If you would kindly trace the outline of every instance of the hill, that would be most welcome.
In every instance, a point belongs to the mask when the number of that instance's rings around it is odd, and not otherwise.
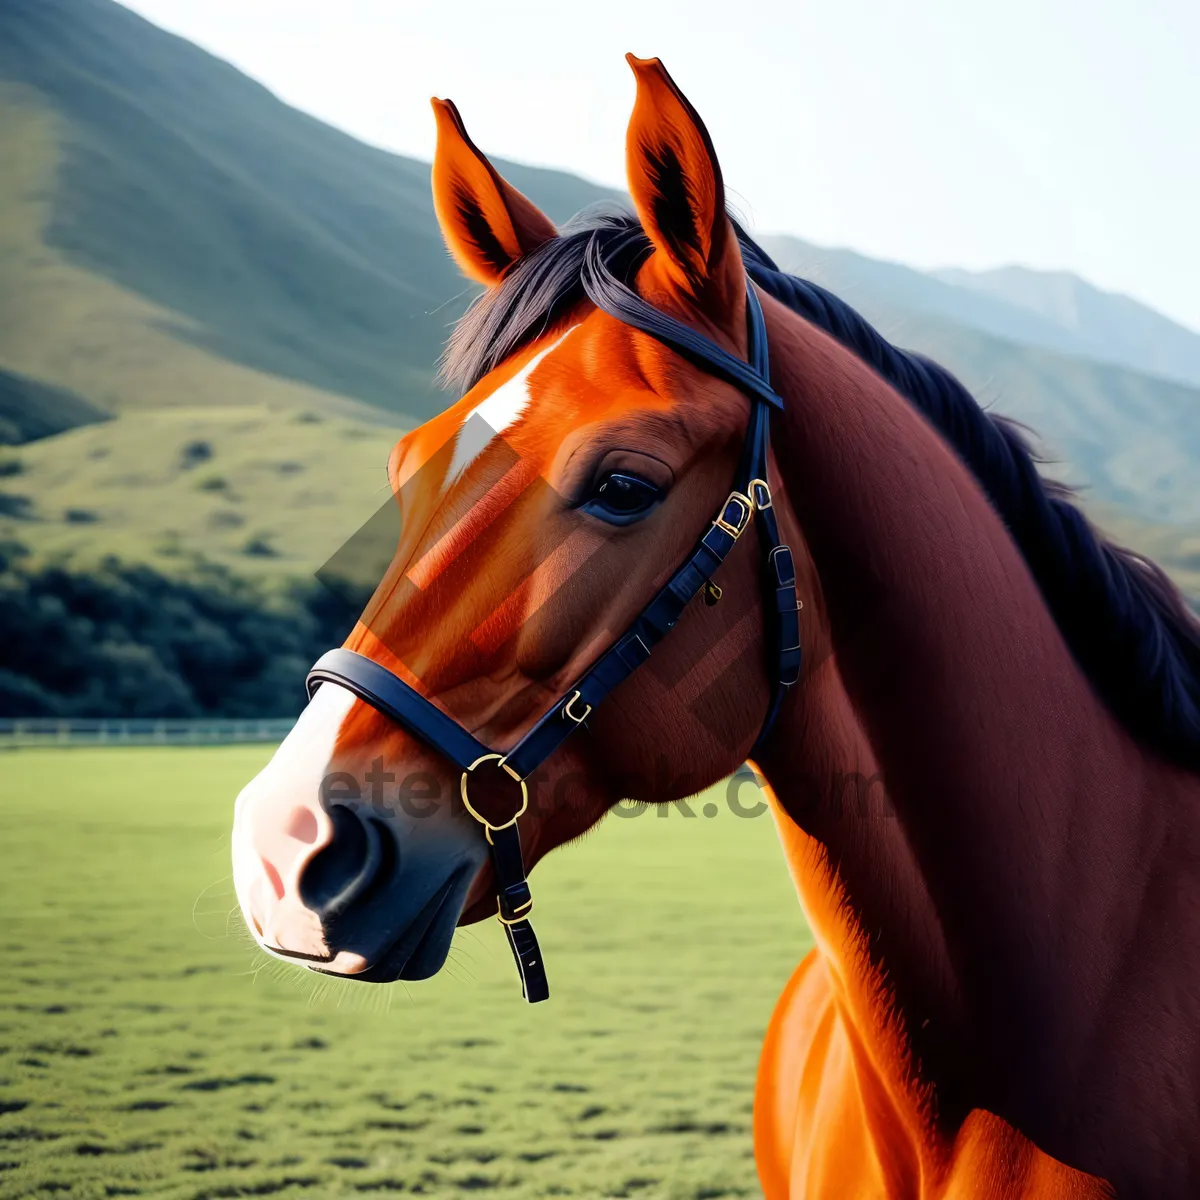
[[[170,573],[187,574],[203,560],[241,575],[279,581],[311,577],[390,497],[385,468],[398,428],[306,411],[287,413],[260,407],[210,405],[127,412],[104,424],[86,426],[8,451],[0,459],[0,515],[10,515],[2,534],[31,548],[39,558],[68,559],[85,568],[113,553],[126,562],[143,562]]]
[[[115,419],[36,442],[0,462],[0,531],[45,554],[122,554],[180,567],[200,554],[257,574],[307,574],[376,507],[386,447],[398,432],[446,403],[431,381],[443,336],[471,293],[444,252],[431,208],[427,164],[369,147],[288,106],[241,72],[107,0],[6,0],[0,12],[0,351],[0,440],[21,441],[115,414]],[[1030,423],[1098,503],[1154,528],[1200,520],[1200,391],[1100,360],[1096,343],[1120,340],[1091,307],[1072,324],[1063,307],[1016,295],[1008,281],[938,277],[789,239],[769,239],[780,261],[833,287],[902,344],[922,350],[959,372],[983,401]],[[613,192],[563,173],[501,163],[504,173],[558,221]],[[204,442],[214,455],[204,467],[183,467],[183,446]]]
[[[432,387],[433,365],[448,324],[467,299],[465,285],[445,253],[432,213],[427,164],[374,150],[289,107],[232,67],[107,0],[8,0],[0,9],[0,150],[19,167],[0,184],[0,234],[6,266],[19,268],[4,286],[8,306],[19,285],[42,302],[0,334],[0,362],[23,360],[25,373],[67,386],[109,408],[240,399],[329,404],[323,396],[350,397],[394,413],[423,416],[442,403]],[[559,220],[608,192],[561,173],[506,165],[510,177]],[[178,396],[159,370],[165,361],[178,368],[185,394]],[[264,386],[262,375],[304,386]]]
[[[1037,271],[1015,265],[988,271],[974,272],[952,269],[934,272],[934,277],[976,295],[990,297],[1038,317],[1042,328],[1059,331],[1067,340],[1063,347],[1101,360],[1114,362],[1163,377],[1200,387],[1200,335],[1124,295],[1102,291],[1072,273]]]
[[[46,437],[76,427],[107,419],[107,414],[65,389],[53,387],[13,372],[0,369],[0,444],[18,444]]]
[[[776,235],[761,239],[780,266],[819,283],[854,305],[894,343],[921,352],[953,370],[983,403],[1026,424],[1037,436],[1054,475],[1081,487],[1100,504],[1124,511],[1143,521],[1187,525],[1200,521],[1200,389],[1080,354],[1069,354],[1050,347],[1064,340],[1037,315],[994,296],[895,264],[876,261],[846,250],[827,250],[795,238]],[[1111,297],[1146,312],[1125,297]]]
[[[1120,366],[1187,386],[1200,387],[1200,335],[1127,296],[1102,291],[1072,274],[1012,266],[980,272],[951,269],[924,272],[896,263],[872,259],[851,250],[821,247],[792,235],[764,235],[762,242],[786,269],[816,279],[857,306],[942,318],[951,323],[1010,342]]]

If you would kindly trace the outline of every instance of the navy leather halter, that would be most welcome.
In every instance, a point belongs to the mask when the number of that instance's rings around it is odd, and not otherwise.
[[[594,709],[647,660],[654,646],[668,634],[692,599],[703,590],[707,604],[717,603],[721,592],[711,580],[753,518],[764,553],[764,586],[771,697],[755,751],[772,728],[786,690],[799,678],[801,655],[794,564],[790,548],[781,542],[767,477],[770,410],[783,404],[770,386],[767,336],[761,307],[753,284],[747,282],[748,363],[738,359],[702,335],[645,302],[591,258],[585,262],[581,281],[595,306],[662,342],[701,368],[739,388],[751,402],[751,414],[732,491],[681,566],[610,649],[557,700],[510,751],[502,755],[478,740],[454,719],[382,665],[347,648],[331,649],[318,660],[307,676],[309,699],[323,682],[332,682],[348,690],[449,759],[461,771],[460,792],[467,811],[485,827],[498,897],[498,911],[517,965],[525,998],[532,1003],[548,998],[548,983],[538,943],[528,918],[533,902],[526,876],[517,824],[528,805],[527,779],[588,717]],[[480,813],[469,798],[469,778],[486,763],[503,770],[519,790],[519,803],[505,823],[496,824]]]

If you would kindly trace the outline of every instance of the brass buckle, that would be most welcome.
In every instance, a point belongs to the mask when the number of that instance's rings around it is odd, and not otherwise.
[[[568,718],[576,724],[581,724],[590,714],[593,710],[593,706],[585,704],[585,710],[582,714],[578,716],[571,710],[576,701],[581,699],[581,692],[577,689],[563,706],[563,715]]]
[[[507,763],[503,755],[496,753],[492,753],[479,757],[462,774],[460,782],[460,792],[464,805],[473,818],[484,826],[487,837],[490,844],[492,832],[501,830],[513,825],[524,813],[528,806],[528,790],[525,782]],[[516,781],[521,790],[521,805],[517,812],[507,821],[499,825],[494,825],[475,809],[469,800],[468,789],[468,775],[483,763],[493,760]]]
[[[713,524],[731,536],[734,540],[738,539],[747,526],[753,514],[754,508],[754,501],[748,496],[734,489],[727,498]],[[740,509],[740,517],[736,526],[725,519],[725,513],[731,503],[736,503]]]
[[[754,504],[756,510],[765,510],[772,507],[773,501],[768,483],[765,479],[755,478],[748,483],[748,493]]]
[[[512,926],[517,924],[522,921],[527,920],[529,915],[533,908],[533,901],[532,898],[517,910],[519,915],[510,920],[507,919],[503,916],[498,899],[498,906],[497,917],[501,924],[508,926]]]

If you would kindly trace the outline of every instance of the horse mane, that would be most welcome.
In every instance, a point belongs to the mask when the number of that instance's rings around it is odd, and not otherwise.
[[[894,347],[855,310],[822,287],[783,272],[735,222],[747,271],[757,286],[865,361],[929,420],[973,474],[1021,552],[1058,627],[1095,690],[1128,731],[1154,751],[1194,771],[1200,770],[1200,624],[1162,568],[1144,557],[1105,539],[1080,511],[1069,488],[1045,478],[1022,427],[983,409],[952,373],[920,355]],[[635,216],[606,205],[584,211],[552,239],[515,262],[499,285],[479,296],[455,327],[441,363],[445,382],[467,389],[512,354],[563,320],[585,300],[581,276],[585,256],[627,284],[651,248]]]

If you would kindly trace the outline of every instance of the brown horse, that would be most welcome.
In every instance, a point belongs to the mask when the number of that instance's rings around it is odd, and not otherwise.
[[[816,946],[785,989],[765,1037],[755,1109],[756,1159],[769,1198],[1198,1196],[1200,1183],[1200,633],[1158,569],[1101,541],[1062,492],[1041,481],[1019,433],[983,412],[945,371],[891,347],[834,297],[779,273],[726,216],[721,174],[705,127],[658,62],[632,59],[638,94],[628,136],[628,183],[637,214],[586,217],[561,231],[502,179],[468,138],[452,104],[436,101],[435,207],[451,254],[485,290],[451,339],[445,374],[468,389],[460,402],[398,443],[388,469],[404,522],[394,563],[346,645],[386,666],[489,745],[504,752],[613,642],[682,560],[728,490],[748,423],[743,393],[587,301],[579,280],[585,258],[618,236],[644,246],[628,281],[647,302],[744,358],[748,272],[765,309],[772,378],[785,406],[773,418],[768,476],[781,531],[795,553],[805,668],[756,758]],[[458,773],[441,756],[341,687],[324,684],[268,767],[239,796],[233,837],[236,888],[248,924],[268,952],[374,982],[427,977],[443,965],[454,928],[495,913],[495,885],[482,829],[456,804]],[[753,527],[716,574],[720,604],[692,603],[651,659],[548,760],[518,827],[529,864],[584,831],[624,796],[657,803],[691,795],[737,769],[756,740],[768,705],[766,620]],[[392,776],[421,780],[419,800],[396,808],[373,785]],[[846,803],[845,779],[874,781],[864,802]]]

